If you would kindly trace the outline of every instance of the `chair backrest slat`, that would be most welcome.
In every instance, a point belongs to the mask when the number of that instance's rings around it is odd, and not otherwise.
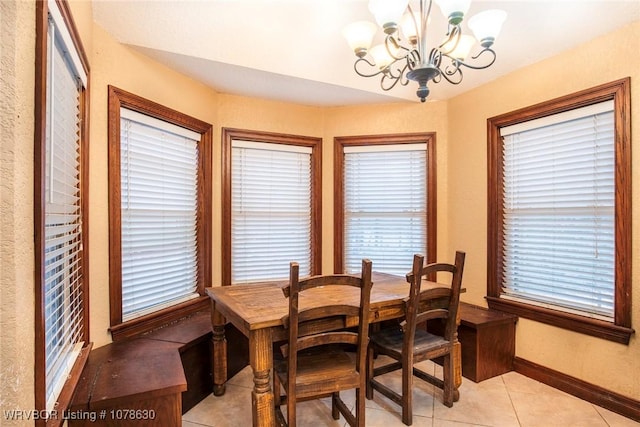
[[[340,274],[333,275],[322,275],[312,276],[299,282],[298,292],[321,286],[342,285],[357,287],[360,288],[362,278],[350,275]],[[288,298],[290,294],[290,286],[284,286],[282,290],[286,298]]]
[[[449,309],[431,309],[417,314],[415,324],[420,324],[426,321],[434,319],[447,319],[449,315]]]
[[[340,304],[341,305],[335,305],[311,308],[299,311],[299,323],[334,316],[359,316],[359,312],[360,308],[358,307]]]
[[[300,351],[321,345],[336,344],[345,344],[358,345],[358,334],[354,332],[330,332],[321,334],[307,336],[299,338],[297,342],[297,350]]]

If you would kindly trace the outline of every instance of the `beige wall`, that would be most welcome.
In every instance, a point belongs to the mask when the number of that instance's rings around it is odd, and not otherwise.
[[[532,65],[449,101],[449,224],[448,237],[450,246],[465,248],[468,255],[464,281],[468,291],[462,299],[477,304],[485,304],[486,286],[487,196],[487,164],[486,122],[487,118],[631,75],[632,105],[632,159],[632,179],[633,193],[637,195],[640,182],[640,133],[637,126],[640,122],[640,27],[639,21],[614,33],[597,39],[557,57]],[[586,336],[521,318],[517,325],[516,348],[517,356],[633,398],[640,400],[640,343],[635,335],[628,346]],[[640,313],[640,291],[637,287],[640,275],[640,258],[637,254],[640,249],[640,197],[633,197],[632,205],[633,217],[633,287],[633,326],[638,332]]]
[[[94,25],[92,30],[91,75],[90,227],[91,337],[96,347],[110,342],[109,328],[108,268],[107,117],[107,85],[110,84],[214,124],[213,144],[213,270],[212,285],[218,285],[221,279],[221,142],[221,128],[226,127],[319,137],[323,138],[323,213],[323,237],[322,272],[333,272],[333,136],[410,132],[437,132],[438,180],[438,197],[446,198],[447,163],[446,158],[446,103],[397,104],[327,109],[225,94],[218,94],[206,87],[166,68],[118,43],[99,26]],[[440,248],[446,241],[446,204],[439,209],[438,223]]]
[[[211,89],[124,47],[92,22],[90,2],[75,1],[70,4],[91,66],[90,219],[90,292],[91,338],[97,348],[109,342],[108,267],[107,88],[110,84],[214,124],[213,265],[213,284],[220,281],[221,168],[220,129],[228,127],[323,137],[323,272],[333,271],[333,137],[338,136],[410,132],[436,132],[438,192],[438,258],[451,258],[453,249],[466,250],[468,255],[465,273],[466,301],[482,304],[486,289],[486,118],[504,112],[629,75],[634,82],[640,75],[639,45],[640,23],[571,51],[566,56],[536,64],[447,102],[386,104],[354,107],[318,108],[215,93]],[[2,86],[0,173],[1,230],[0,311],[1,344],[0,353],[0,406],[4,409],[9,403],[23,410],[33,407],[33,333],[34,329],[33,294],[33,85],[34,7],[32,2],[1,1],[1,72]],[[518,324],[517,355],[639,400],[640,396],[640,362],[636,337],[629,346],[614,344],[522,320]],[[633,185],[638,188],[640,158],[635,155]],[[634,292],[634,318],[639,318],[640,292]],[[640,93],[632,82],[632,105],[640,105]],[[640,235],[636,221],[633,228],[633,245],[637,250]],[[638,283],[639,260],[634,258],[634,283]],[[640,200],[634,199],[633,212],[640,213]],[[640,109],[634,108],[634,123],[639,123]],[[638,146],[638,136],[633,135],[633,145]]]
[[[0,244],[0,379],[0,410],[19,409],[30,409],[34,407],[34,296],[33,190],[34,105],[35,57],[35,2],[18,1],[0,1],[0,100]]]
[[[211,124],[217,123],[217,113],[218,95],[209,88],[172,70],[158,64],[147,57],[139,54],[120,44],[100,27],[92,25],[92,51],[88,51],[91,68],[91,122],[90,161],[89,165],[90,177],[90,210],[89,214],[90,228],[90,311],[91,317],[90,334],[96,348],[111,341],[109,331],[109,287],[108,252],[109,248],[108,199],[108,157],[107,152],[108,100],[108,85],[112,85],[137,95],[179,111]],[[219,254],[220,245],[218,241],[214,253]],[[219,176],[214,176],[214,183],[219,183]],[[217,139],[214,137],[214,146],[218,146]]]
[[[446,102],[428,102],[423,104],[419,103],[400,103],[330,108],[326,109],[326,120],[324,132],[323,178],[323,191],[325,195],[323,202],[323,272],[333,272],[333,138],[339,136],[348,136],[424,132],[435,132],[436,136],[437,208],[437,252],[439,259],[453,261],[454,254],[448,250],[446,233],[448,220],[446,201],[447,200],[448,158],[447,140],[448,125]]]
[[[220,94],[218,108],[218,120],[215,124],[214,139],[214,169],[213,240],[213,286],[221,284],[221,270],[222,266],[221,251],[221,239],[220,235],[222,210],[221,195],[221,132],[221,128],[232,128],[315,137],[322,137],[324,118],[323,108],[297,105],[281,102],[224,94]],[[323,165],[326,165],[326,151],[323,143]],[[323,200],[323,226],[326,219],[326,211]],[[327,193],[323,191],[325,199]]]

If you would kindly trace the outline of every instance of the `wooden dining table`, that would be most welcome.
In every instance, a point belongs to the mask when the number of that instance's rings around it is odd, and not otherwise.
[[[227,345],[225,335],[225,323],[230,322],[249,339],[250,364],[253,372],[252,409],[253,426],[270,427],[276,425],[271,370],[273,363],[273,343],[287,339],[287,332],[283,324],[283,319],[288,313],[288,301],[282,291],[288,281],[212,287],[205,289],[212,301],[213,391],[216,396],[224,395],[227,378]],[[404,277],[373,271],[370,311],[370,323],[385,321],[404,317],[405,304],[409,293],[409,285]],[[359,305],[359,289],[345,286],[328,286],[311,290],[300,301],[301,307],[331,304],[337,302]],[[342,318],[334,318],[311,326],[314,331],[331,330],[354,326],[358,319]],[[455,401],[459,395],[458,388],[462,382],[460,344],[458,343],[454,352],[454,365]],[[449,302],[444,297],[425,302],[430,306],[445,306]],[[422,288],[434,287],[449,287],[449,285],[426,281],[422,281]]]

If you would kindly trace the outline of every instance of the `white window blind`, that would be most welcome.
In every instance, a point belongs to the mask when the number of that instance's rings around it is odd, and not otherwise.
[[[394,274],[403,275],[410,271],[413,255],[426,252],[427,226],[427,150],[426,143],[420,144],[400,144],[377,146],[344,147],[344,268],[346,273],[359,272],[362,258],[371,259],[376,270]]]
[[[301,276],[309,275],[311,271],[311,147],[233,140],[232,145],[232,283],[283,279],[288,277],[290,261],[299,262]]]
[[[83,344],[84,330],[82,249],[82,225],[80,171],[80,102],[82,82],[69,55],[69,49],[62,36],[64,25],[61,21],[55,21],[50,14],[48,32],[46,127],[45,193],[44,290],[45,375],[47,410],[52,409]]]
[[[198,195],[198,134],[149,116],[144,115],[122,108],[121,113],[121,151],[120,155],[121,175],[121,216],[122,314],[124,321],[197,297],[197,242],[196,238]]]
[[[526,301],[530,303],[612,321],[614,313],[614,213],[615,199],[614,176],[614,118],[612,101],[545,118],[540,122],[504,130],[504,240],[503,297]]]

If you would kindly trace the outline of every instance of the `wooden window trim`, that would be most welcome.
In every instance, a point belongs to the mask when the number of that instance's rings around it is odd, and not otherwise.
[[[212,178],[212,125],[159,104],[110,85],[108,89],[108,163],[109,197],[109,267],[110,329],[113,341],[137,335],[200,310],[209,308],[208,298],[203,291],[206,286],[210,286],[212,242],[211,233]],[[182,304],[178,304],[126,322],[122,322],[121,216],[120,159],[120,111],[122,107],[148,115],[193,131],[201,135],[199,146],[197,227],[198,252],[197,291],[200,297]]]
[[[35,375],[35,410],[46,411],[45,312],[44,278],[45,264],[45,198],[46,132],[47,116],[46,112],[47,98],[47,70],[48,20],[49,10],[46,0],[37,0],[35,8],[36,45],[35,52],[35,103],[34,116],[35,120],[34,137],[34,237],[35,269]],[[80,95],[80,110],[82,118],[80,126],[80,179],[82,227],[82,287],[83,335],[81,339],[85,344],[79,355],[59,396],[55,413],[48,419],[35,420],[35,426],[61,426],[65,421],[61,415],[68,407],[92,346],[90,342],[89,287],[89,196],[89,125],[90,73],[89,62],[67,2],[63,0],[55,0],[58,6],[87,77],[87,83]]]
[[[344,157],[344,147],[359,146],[404,144],[427,143],[427,231],[426,262],[431,263],[437,260],[437,212],[436,133],[426,133],[395,134],[385,135],[371,135],[340,137],[334,137],[334,268],[334,273],[341,274],[344,268]]]
[[[311,161],[311,217],[311,275],[321,274],[322,234],[322,209],[321,205],[322,195],[322,154],[321,150],[322,138],[229,128],[222,128],[222,134],[222,282],[222,286],[231,285],[232,279],[232,148],[232,140],[237,139],[256,142],[275,143],[307,147],[312,148]]]
[[[581,333],[625,344],[629,343],[630,335],[634,332],[631,326],[631,175],[631,145],[630,78],[625,78],[488,119],[487,123],[488,141],[488,223],[487,260],[487,299],[490,307],[515,314],[523,317]],[[615,132],[615,192],[616,196],[615,211],[615,244],[616,248],[615,265],[615,295],[614,322],[612,323],[513,301],[501,299],[501,273],[503,266],[501,234],[504,223],[501,194],[503,187],[502,148],[503,144],[499,128],[608,100],[614,100]]]

